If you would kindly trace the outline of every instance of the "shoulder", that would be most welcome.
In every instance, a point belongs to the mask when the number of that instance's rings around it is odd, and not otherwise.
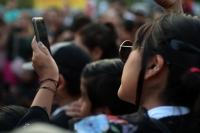
[[[143,117],[143,113],[141,117],[137,117],[137,119],[134,119],[136,115],[133,114],[124,116],[115,116],[100,114],[102,115],[92,116],[88,117],[75,124],[75,130],[79,133],[84,133],[88,132],[93,133],[99,132],[100,133],[136,133],[151,132],[151,130],[155,128],[153,123],[150,121],[148,117]],[[154,132],[153,130],[152,132]]]
[[[93,133],[97,132],[102,133],[117,133],[121,132],[126,129],[130,129],[133,131],[132,133],[137,130],[138,127],[133,125],[134,124],[130,124],[127,120],[119,118],[115,116],[104,115],[102,114],[103,115],[91,116],[86,118],[75,124],[75,129],[76,131],[81,133],[84,132],[88,132]]]
[[[17,126],[18,127],[23,127],[25,128],[33,123],[38,122],[50,123],[49,122],[49,118],[47,113],[44,108],[42,108],[38,106],[34,106],[30,108],[26,114],[20,121]]]

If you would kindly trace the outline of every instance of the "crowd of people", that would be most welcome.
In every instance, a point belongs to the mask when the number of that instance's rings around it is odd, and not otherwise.
[[[71,13],[69,6],[64,5],[62,9],[50,8],[43,11],[40,15],[44,18],[51,47],[51,54],[42,42],[37,42],[34,36],[34,32],[31,20],[32,16],[28,12],[19,10],[17,0],[8,0],[5,7],[5,11],[0,16],[0,123],[0,132],[24,133],[29,132],[36,132],[40,133],[47,132],[52,132],[63,133],[63,132],[92,133],[196,133],[200,132],[200,48],[199,42],[200,20],[194,13],[192,0],[154,0],[157,6],[142,4],[129,7],[124,0],[109,0],[109,7],[107,11],[94,19],[85,12],[76,13],[76,14]]]

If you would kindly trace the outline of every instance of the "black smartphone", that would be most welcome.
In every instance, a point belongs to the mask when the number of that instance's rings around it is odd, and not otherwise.
[[[42,17],[33,17],[32,20],[33,25],[36,37],[37,42],[41,41],[47,48],[51,54],[49,39],[48,41],[48,36],[45,23]]]

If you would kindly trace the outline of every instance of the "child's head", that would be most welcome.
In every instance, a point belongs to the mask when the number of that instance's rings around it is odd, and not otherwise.
[[[82,73],[81,86],[82,96],[81,100],[82,104],[81,111],[83,117],[94,114],[101,113],[116,115],[120,115],[125,114],[132,113],[134,109],[134,105],[124,101],[120,100],[117,94],[119,88],[121,83],[121,77],[123,69],[123,63],[118,59],[114,59],[110,60],[103,60],[88,64],[84,69]]]

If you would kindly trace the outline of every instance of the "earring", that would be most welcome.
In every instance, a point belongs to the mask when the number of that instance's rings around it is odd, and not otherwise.
[[[157,71],[161,68],[154,67],[154,70]]]
[[[150,75],[152,72],[152,70],[150,70],[149,73]]]

